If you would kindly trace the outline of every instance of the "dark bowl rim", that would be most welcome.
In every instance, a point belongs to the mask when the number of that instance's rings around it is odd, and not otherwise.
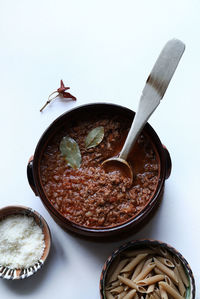
[[[35,149],[33,161],[33,176],[37,191],[43,203],[47,209],[55,218],[60,220],[66,226],[70,229],[74,230],[83,234],[88,233],[92,235],[94,234],[98,234],[98,236],[104,236],[105,233],[114,233],[127,228],[135,223],[140,223],[145,217],[145,213],[147,216],[156,204],[161,193],[163,189],[165,180],[166,166],[165,162],[166,162],[164,153],[163,146],[157,134],[151,125],[148,122],[145,126],[145,130],[151,132],[151,137],[156,140],[156,145],[154,144],[159,155],[160,161],[160,176],[158,184],[157,189],[154,194],[149,203],[143,208],[139,214],[124,223],[113,227],[103,228],[90,228],[79,225],[69,220],[56,210],[46,197],[41,184],[39,177],[39,173],[38,168],[40,151],[43,146],[43,142],[48,135],[51,130],[55,125],[63,120],[69,115],[78,111],[82,109],[86,110],[90,108],[101,107],[106,106],[111,108],[112,107],[119,109],[130,115],[134,116],[135,112],[127,107],[116,104],[105,102],[95,103],[84,104],[75,107],[63,113],[54,120],[46,129],[41,136],[39,140]]]
[[[158,240],[154,239],[135,239],[137,240],[132,240],[124,243],[119,246],[113,250],[111,254],[106,260],[103,265],[100,277],[99,287],[101,299],[104,299],[104,285],[107,273],[108,270],[113,261],[119,254],[125,250],[126,250],[131,247],[134,247],[154,245],[160,246],[166,248],[171,252],[178,257],[184,266],[187,271],[188,276],[190,277],[192,289],[191,295],[189,299],[195,299],[195,297],[196,289],[194,276],[191,268],[189,264],[183,255],[176,249],[174,247],[163,241]]]

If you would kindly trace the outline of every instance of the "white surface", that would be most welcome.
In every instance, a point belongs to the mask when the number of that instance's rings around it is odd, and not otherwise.
[[[53,1],[48,0],[22,1],[7,0],[0,2],[0,35],[1,39],[0,56],[1,112],[0,122],[1,130],[1,177],[0,206],[15,204],[23,204],[33,208],[42,214],[48,222],[52,233],[53,243],[49,260],[43,269],[34,276],[24,281],[8,281],[0,280],[1,299],[11,299],[16,298],[99,299],[99,278],[103,264],[114,248],[126,241],[97,243],[81,239],[63,231],[51,218],[39,199],[35,197],[27,182],[26,171],[27,162],[34,149],[41,134],[52,121],[63,112],[80,104],[98,101],[107,101],[124,105],[135,110],[146,79],[163,45],[170,39],[174,37],[181,39],[186,45],[186,50],[161,104],[149,121],[158,134],[161,140],[169,149],[173,164],[172,173],[166,184],[164,199],[160,208],[150,223],[135,235],[130,235],[129,240],[140,238],[150,238],[159,239],[172,245],[183,254],[190,264],[195,276],[197,291],[196,298],[200,298],[199,276],[200,270],[199,250],[200,246],[199,189],[200,141],[199,132],[200,122],[199,113],[200,105],[199,94],[200,20],[199,16],[200,4],[199,0],[183,1],[149,1],[117,0]],[[39,110],[50,93],[59,86],[60,78],[70,87],[70,92],[78,98],[77,102],[66,102],[57,100],[40,114]]]

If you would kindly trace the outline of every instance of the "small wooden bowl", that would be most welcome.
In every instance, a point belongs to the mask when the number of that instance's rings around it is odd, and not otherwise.
[[[109,271],[114,262],[126,251],[131,249],[132,250],[138,250],[150,248],[162,248],[173,255],[176,258],[180,261],[184,268],[184,269],[189,281],[189,286],[187,290],[185,298],[188,299],[195,299],[195,282],[193,274],[191,269],[188,263],[184,257],[177,250],[171,246],[163,242],[155,240],[145,239],[141,240],[130,241],[130,242],[124,244],[115,250],[107,260],[104,265],[102,271],[100,279],[100,298],[102,299],[106,299],[105,290],[105,285],[107,277],[108,277]]]
[[[36,273],[42,267],[48,256],[50,250],[51,242],[51,236],[49,228],[46,222],[42,216],[37,212],[30,208],[24,206],[20,206],[16,205],[18,206],[7,206],[1,209],[0,210],[0,221],[11,215],[26,215],[34,218],[35,222],[39,225],[43,232],[44,236],[45,247],[44,250],[42,257],[38,260],[36,264],[27,268],[19,269],[11,269],[7,267],[3,266],[0,265],[0,277],[4,279],[10,280],[14,280],[23,279],[28,277]]]

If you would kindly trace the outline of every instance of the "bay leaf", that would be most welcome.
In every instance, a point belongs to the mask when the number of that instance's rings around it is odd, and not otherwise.
[[[62,155],[65,159],[66,160],[68,165],[75,169],[79,168],[81,164],[81,155],[79,147],[76,141],[72,138],[68,136],[64,136],[66,137],[63,137],[60,143],[60,151]]]
[[[85,145],[86,149],[93,148],[91,147],[95,147],[99,144],[100,144],[104,137],[104,127],[102,126],[98,126],[100,127],[97,127],[91,130],[88,134],[85,140]]]

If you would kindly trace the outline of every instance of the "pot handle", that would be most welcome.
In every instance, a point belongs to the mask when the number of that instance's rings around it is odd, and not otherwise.
[[[163,144],[164,153],[165,157],[166,171],[165,175],[165,179],[168,179],[171,173],[172,165],[171,157],[170,156],[169,152],[165,146]]]
[[[27,176],[29,184],[31,188],[35,194],[37,197],[38,195],[38,193],[36,188],[34,179],[33,174],[33,156],[31,156],[28,162],[27,167]]]

